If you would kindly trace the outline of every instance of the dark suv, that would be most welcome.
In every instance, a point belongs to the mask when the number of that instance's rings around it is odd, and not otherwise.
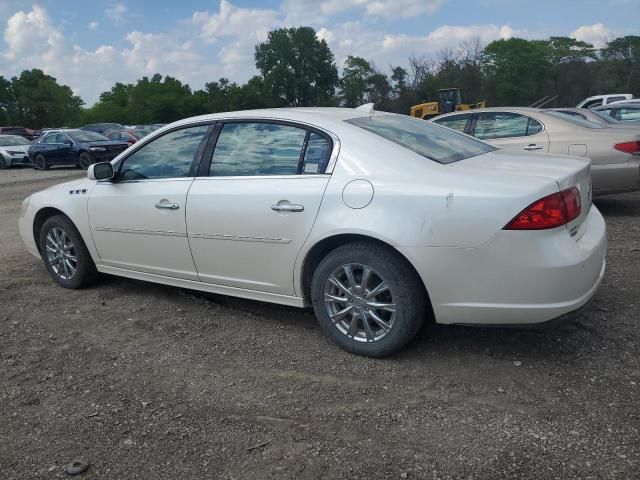
[[[45,170],[54,165],[75,165],[85,169],[93,163],[109,161],[114,158],[128,147],[127,142],[117,141],[112,141],[100,134],[89,131],[70,129],[66,130],[57,130],[46,132],[29,148],[29,156],[33,163],[35,169]]]

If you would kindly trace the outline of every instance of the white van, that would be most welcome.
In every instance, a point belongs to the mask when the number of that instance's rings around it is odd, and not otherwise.
[[[613,103],[613,102],[628,101],[633,99],[633,94],[609,94],[607,95],[598,95],[589,97],[584,100],[577,105],[577,108],[592,108]]]

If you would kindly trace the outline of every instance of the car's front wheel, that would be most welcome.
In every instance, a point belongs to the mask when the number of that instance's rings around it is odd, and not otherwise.
[[[80,167],[81,168],[85,170],[92,164],[95,163],[95,158],[88,152],[81,152],[78,159],[78,163]]]
[[[88,250],[79,233],[73,224],[66,216],[56,215],[45,221],[39,235],[39,247],[42,258],[48,271],[55,281],[65,288],[77,289],[85,287],[94,281],[97,276],[97,270]]]
[[[347,351],[371,357],[381,357],[389,355],[399,350],[415,337],[421,326],[427,311],[425,291],[415,272],[397,252],[378,244],[366,242],[354,242],[337,248],[328,254],[319,264],[312,278],[311,294],[314,310],[323,331]]]
[[[35,156],[34,163],[34,169],[39,170],[45,170],[49,169],[49,165],[44,155],[40,154],[39,154]]]

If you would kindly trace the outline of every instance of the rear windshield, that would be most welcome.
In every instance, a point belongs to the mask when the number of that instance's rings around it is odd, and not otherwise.
[[[556,117],[568,122],[576,124],[583,127],[595,129],[606,128],[604,125],[593,122],[592,121],[573,116],[570,116],[560,112],[556,111],[547,111],[546,114]]]
[[[67,132],[69,136],[71,136],[75,142],[92,142],[109,141],[109,139],[100,134],[94,132],[88,131],[77,130],[72,132]]]
[[[431,160],[444,164],[448,164],[479,155],[496,150],[496,148],[451,129],[432,123],[406,116],[398,115],[385,115],[381,116],[364,117],[346,120],[349,123],[364,129],[409,149]]]

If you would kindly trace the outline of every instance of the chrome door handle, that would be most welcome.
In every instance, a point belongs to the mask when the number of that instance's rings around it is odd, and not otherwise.
[[[278,212],[300,212],[304,211],[304,205],[285,203],[280,203],[271,206],[271,210]]]
[[[176,203],[159,202],[155,204],[155,208],[162,209],[175,210],[179,209],[179,205]]]
[[[539,146],[535,144],[531,144],[526,147],[523,148],[523,149],[528,151],[541,150],[545,147],[541,146]]]

